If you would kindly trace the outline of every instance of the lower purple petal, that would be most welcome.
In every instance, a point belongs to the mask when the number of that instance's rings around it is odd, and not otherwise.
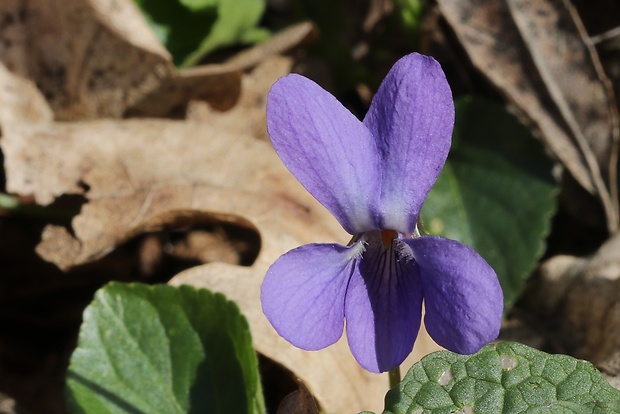
[[[425,308],[425,326],[431,337],[440,345],[454,352],[465,354],[476,353],[481,347],[497,338],[500,329],[503,309],[503,293],[496,274],[489,264],[479,255],[468,247],[455,241],[439,237],[426,236],[405,241],[411,247],[415,259],[420,268]]]
[[[282,256],[268,269],[261,288],[261,300],[263,312],[279,334],[296,347],[307,350],[316,350],[324,348],[336,342],[342,335],[344,323],[344,301],[346,288],[355,262],[351,257],[350,248],[336,244],[308,244],[290,251]]]
[[[419,269],[411,257],[403,256],[399,247],[400,241],[394,240],[391,248],[384,249],[380,240],[371,240],[353,272],[346,296],[345,311],[347,336],[352,353],[360,365],[365,369],[372,372],[385,372],[399,365],[411,352],[420,327],[422,299],[420,284]]]

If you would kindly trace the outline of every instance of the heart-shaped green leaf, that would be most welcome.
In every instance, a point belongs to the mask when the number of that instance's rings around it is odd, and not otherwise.
[[[422,213],[424,224],[429,232],[459,241],[470,246],[485,258],[497,273],[504,291],[506,309],[510,308],[522,291],[526,280],[544,251],[544,240],[550,229],[550,219],[556,208],[557,187],[551,175],[552,163],[545,154],[542,145],[532,137],[531,132],[501,106],[478,99],[467,98],[456,101],[456,120],[452,148],[447,162],[425,203]]]
[[[191,287],[153,286],[134,284],[111,283],[98,291],[94,300],[85,311],[77,348],[73,353],[67,377],[67,390],[70,409],[74,413],[265,413],[259,379],[256,354],[252,346],[248,324],[236,305],[222,295]]]
[[[551,355],[521,344],[508,342],[495,345],[487,345],[475,355],[461,355],[445,351],[441,351],[430,354],[412,367],[400,385],[387,393],[385,414],[413,414],[474,413],[478,414],[557,413],[620,413],[620,392],[607,383],[601,373],[590,363],[564,355]]]

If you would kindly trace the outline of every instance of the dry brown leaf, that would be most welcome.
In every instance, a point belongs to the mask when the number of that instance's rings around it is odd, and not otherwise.
[[[11,0],[0,4],[0,16],[4,16],[0,29],[0,61],[16,74],[34,80],[50,104],[57,120],[81,120],[101,118],[177,116],[184,113],[186,105],[193,100],[205,101],[218,111],[230,109],[239,97],[241,85],[241,70],[251,68],[266,59],[312,42],[316,36],[316,28],[309,22],[299,23],[283,30],[264,42],[235,56],[224,64],[214,64],[178,71],[173,70],[169,54],[156,38],[131,0],[34,0]]]
[[[41,204],[48,204],[61,194],[83,194],[88,200],[72,223],[72,233],[63,227],[47,226],[37,251],[45,258],[64,268],[88,262],[107,253],[134,235],[183,222],[190,223],[204,216],[217,221],[231,222],[255,230],[261,237],[261,251],[251,267],[212,263],[190,269],[174,278],[171,284],[189,284],[221,292],[237,303],[248,319],[257,350],[291,370],[305,382],[326,410],[345,412],[367,409],[380,410],[388,386],[387,376],[371,374],[363,370],[352,357],[344,338],[333,346],[318,352],[309,352],[296,349],[278,336],[262,313],[259,296],[261,282],[268,266],[285,251],[309,242],[347,242],[349,237],[330,214],[308,194],[284,167],[269,144],[246,134],[232,133],[201,122],[181,122],[157,120],[97,121],[54,124],[47,115],[27,123],[11,124],[8,120],[17,119],[12,113],[45,104],[35,88],[21,89],[22,105],[9,108],[3,103],[18,100],[4,88],[0,88],[0,123],[3,129],[1,145],[5,158],[8,192],[31,195]],[[415,359],[435,348],[422,333]],[[6,71],[0,71],[0,84],[22,82]]]
[[[6,158],[7,188],[10,192],[33,195],[38,204],[48,204],[61,194],[84,194],[89,201],[74,220],[73,230],[82,247],[76,257],[63,256],[63,262],[55,263],[64,268],[92,261],[139,232],[156,227],[172,218],[161,218],[172,211],[201,210],[252,218],[251,209],[260,217],[271,209],[270,204],[284,203],[279,207],[288,212],[288,216],[301,215],[304,227],[314,219],[302,213],[310,209],[296,202],[299,190],[291,192],[281,175],[288,175],[268,144],[246,136],[239,136],[204,123],[149,120],[132,120],[124,122],[100,121],[65,124],[43,124],[30,128],[21,128],[18,133],[5,135],[2,140],[2,148]],[[41,248],[47,251],[44,240]]]
[[[223,64],[202,66],[183,70],[173,74],[162,82],[159,87],[143,97],[140,101],[126,111],[126,116],[148,116],[152,117],[165,116],[176,112],[185,113],[185,107],[190,104],[190,118],[225,123],[219,125],[236,130],[239,124],[251,124],[249,131],[254,133],[258,132],[258,128],[264,129],[264,103],[260,101],[266,94],[269,87],[277,78],[290,72],[292,61],[279,55],[301,46],[313,42],[316,36],[316,28],[311,22],[303,22],[282,30],[264,42],[241,52],[229,59]],[[202,115],[195,115],[196,108],[191,108],[192,101],[198,101],[209,104],[201,107]],[[241,71],[257,67],[259,72],[241,77]],[[241,102],[237,102],[240,93],[244,93]],[[223,115],[220,111],[228,111]],[[245,112],[241,117],[239,112]],[[234,106],[234,111],[229,111]],[[273,76],[267,76],[270,72]]]
[[[288,74],[293,66],[293,59],[285,56],[269,56],[264,59],[253,69],[242,77],[242,91],[238,101],[233,108],[225,112],[220,112],[204,102],[192,102],[188,107],[187,119],[206,122],[213,126],[232,132],[243,134],[249,134],[259,139],[268,141],[266,130],[266,96],[272,84],[279,78]]]
[[[0,15],[4,24],[0,24],[0,60],[14,73],[33,80],[43,93],[53,110],[57,120],[80,120],[100,118],[120,118],[127,113],[144,116],[161,116],[178,106],[183,106],[189,99],[205,99],[217,108],[226,109],[233,105],[239,94],[240,75],[237,67],[213,65],[177,73],[172,66],[169,54],[156,38],[132,0],[7,0],[0,3]]]
[[[298,390],[295,391],[287,395],[282,401],[278,407],[276,414],[320,414],[313,397],[305,385],[300,381],[298,381]]]
[[[47,123],[52,121],[54,116],[52,111],[40,94],[35,85],[31,82],[18,76],[14,76],[7,68],[0,64],[0,125],[3,135],[12,129],[39,123]]]
[[[562,343],[567,348],[560,350],[590,361],[602,369],[614,386],[620,388],[620,233],[616,233],[595,253],[590,257],[556,256],[544,262],[539,270],[539,279],[527,302],[529,308],[539,315],[546,315],[548,324],[552,327],[550,331],[558,343]]]
[[[131,0],[112,1],[108,0],[8,0],[0,3],[0,15],[5,16],[0,36],[0,60],[14,73],[34,80],[52,107],[57,119],[84,119],[98,117],[118,117],[122,115],[124,108],[133,104],[139,97],[153,89],[171,73],[172,69],[167,51],[160,45]]]
[[[187,114],[188,119],[204,121],[221,128],[228,130],[251,135],[259,139],[268,140],[265,127],[266,123],[266,96],[271,86],[277,79],[290,73],[294,63],[293,58],[280,55],[290,52],[296,48],[314,42],[317,34],[316,26],[309,22],[303,22],[280,31],[268,40],[249,49],[241,52],[226,61],[224,65],[230,66],[244,70],[241,82],[241,94],[234,107],[225,112],[221,112],[217,107],[196,101],[189,103]]]
[[[241,90],[241,71],[226,65],[213,65],[207,65],[175,72],[161,82],[157,88],[145,95],[131,107],[127,108],[124,115],[130,117],[165,117],[179,113],[184,116],[186,105],[193,100],[199,100],[207,102],[218,111],[226,111],[235,105]]]
[[[599,197],[605,207],[609,231],[618,229],[618,216],[616,170],[618,151],[618,116],[609,82],[603,72],[597,55],[575,11],[568,2],[560,0],[503,0],[499,1],[477,0],[454,1],[438,0],[439,7],[476,66],[527,116],[542,133],[543,138],[551,150],[584,188]]]

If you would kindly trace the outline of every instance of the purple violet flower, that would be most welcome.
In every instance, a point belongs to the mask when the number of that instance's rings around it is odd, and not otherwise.
[[[273,146],[285,165],[310,193],[329,210],[353,238],[347,246],[336,244],[308,244],[290,251],[282,256],[269,268],[262,286],[261,299],[264,313],[279,334],[295,346],[307,350],[318,350],[335,343],[342,335],[345,319],[348,342],[353,355],[361,366],[370,372],[385,372],[397,366],[411,353],[420,326],[423,300],[425,307],[425,324],[430,335],[438,344],[452,351],[464,354],[474,353],[498,336],[503,308],[503,295],[496,274],[486,261],[470,248],[453,240],[418,234],[417,223],[422,204],[444,165],[450,147],[454,120],[454,106],[451,91],[440,66],[433,58],[414,53],[403,57],[393,66],[374,97],[362,123],[330,94],[307,78],[294,74],[279,79],[269,91],[267,106],[267,127]]]

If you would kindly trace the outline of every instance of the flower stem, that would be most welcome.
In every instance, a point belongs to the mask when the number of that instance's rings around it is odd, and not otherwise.
[[[396,367],[389,371],[388,373],[389,381],[389,385],[390,389],[391,389],[399,385],[401,380],[400,370],[400,366],[396,366]]]

